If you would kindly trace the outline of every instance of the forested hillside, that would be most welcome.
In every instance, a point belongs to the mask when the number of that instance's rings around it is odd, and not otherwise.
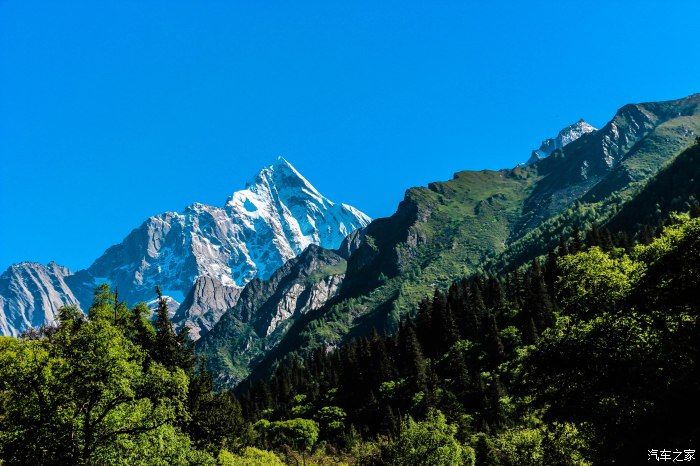
[[[437,290],[432,299],[421,303],[416,318],[404,321],[395,336],[382,337],[376,333],[329,353],[320,349],[304,360],[292,358],[269,380],[243,389],[241,399],[245,416],[265,427],[267,420],[310,417],[321,423],[321,437],[340,446],[350,446],[359,438],[378,439],[364,450],[374,461],[391,464],[456,464],[458,456],[480,464],[607,464],[614,461],[629,465],[647,459],[647,445],[662,444],[679,449],[695,447],[700,432],[695,421],[700,409],[696,395],[700,387],[698,375],[698,289],[700,281],[700,219],[676,215],[660,236],[645,244],[618,244],[608,231],[590,230],[584,239],[576,236],[550,253],[543,265],[536,261],[529,266],[500,278],[479,277],[454,283],[445,294]],[[445,450],[431,453],[427,432],[432,432]],[[424,419],[417,424],[409,419]]]

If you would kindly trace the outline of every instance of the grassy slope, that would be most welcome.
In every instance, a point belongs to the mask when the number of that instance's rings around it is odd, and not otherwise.
[[[472,273],[488,251],[502,251],[511,232],[512,225],[519,218],[524,200],[537,180],[533,169],[522,169],[498,171],[460,172],[450,181],[430,184],[428,188],[413,188],[406,193],[406,200],[419,211],[417,220],[408,229],[408,240],[398,242],[393,255],[399,265],[394,275],[385,278],[363,275],[363,279],[373,284],[367,292],[340,300],[316,312],[299,319],[292,325],[281,344],[264,359],[260,367],[269,367],[279,357],[296,348],[340,343],[356,334],[361,334],[375,327],[391,330],[405,313],[412,312],[420,300],[431,294],[436,286],[446,286],[457,277]],[[371,262],[367,269],[374,268]],[[355,274],[365,273],[361,270]]]
[[[503,253],[496,254],[482,265],[485,270],[501,271],[513,265],[519,265],[546,252],[550,248],[555,247],[560,236],[569,236],[575,226],[584,231],[592,225],[605,223],[617,213],[621,206],[635,197],[649,180],[660,170],[674,161],[678,154],[694,142],[694,138],[700,133],[700,109],[692,116],[681,116],[662,123],[643,139],[633,146],[625,158],[604,178],[575,203],[562,212],[544,221],[538,226],[511,242]]]
[[[674,211],[679,212],[686,211],[695,203],[700,201],[700,143],[697,143],[682,153],[670,164],[647,183],[644,187],[635,197],[625,204],[607,224],[612,231],[622,230],[632,232],[639,230],[639,224],[654,225]]]

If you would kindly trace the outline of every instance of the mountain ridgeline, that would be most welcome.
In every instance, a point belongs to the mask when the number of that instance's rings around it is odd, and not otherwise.
[[[537,162],[505,170],[457,172],[451,181],[430,183],[427,188],[410,188],[393,216],[374,220],[364,229],[356,251],[349,256],[342,285],[332,300],[291,325],[285,336],[250,367],[253,379],[267,376],[277,362],[292,354],[306,354],[315,348],[336,346],[376,329],[392,334],[404,317],[415,313],[419,302],[438,288],[446,289],[455,278],[481,272],[495,274],[515,268],[555,247],[561,238],[609,221],[664,167],[672,165],[683,150],[692,145],[700,132],[700,95],[696,94],[686,98],[665,102],[624,105],[600,130],[579,131],[576,137]],[[693,197],[675,201],[680,209],[693,203]],[[212,354],[201,348],[209,358],[221,356]]]

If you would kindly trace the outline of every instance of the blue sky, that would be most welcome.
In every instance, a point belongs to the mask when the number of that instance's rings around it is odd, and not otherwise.
[[[264,165],[283,154],[327,197],[352,204],[374,217],[390,215],[408,187],[448,178],[457,170],[508,167],[526,159],[541,140],[581,117],[599,127],[624,103],[675,98],[700,91],[700,53],[697,36],[700,1],[623,1],[494,2],[335,2],[121,1],[117,2],[0,0],[0,269],[20,260],[55,261],[75,269],[82,268],[149,216],[167,210],[178,210],[195,201],[219,205]]]

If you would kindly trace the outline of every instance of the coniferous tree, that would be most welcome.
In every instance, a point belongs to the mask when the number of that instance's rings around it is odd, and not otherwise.
[[[583,250],[583,244],[581,240],[580,230],[578,226],[574,226],[571,235],[571,239],[569,247],[569,253],[575,253],[579,252]]]
[[[373,376],[373,383],[377,385],[394,377],[394,373],[391,360],[383,338],[379,334],[375,328],[373,328],[370,338],[371,352],[371,358],[374,363],[375,370]]]
[[[163,296],[159,285],[155,290],[158,298],[157,316],[155,322],[155,328],[156,332],[154,344],[154,356],[157,361],[169,368],[175,368],[178,364],[178,358],[179,346],[178,339],[170,319],[168,311],[167,302]]]
[[[410,322],[402,327],[400,337],[400,346],[401,360],[404,367],[403,372],[405,376],[409,377],[412,390],[416,392],[425,390],[427,381],[427,364],[421,347],[412,324]]]
[[[451,311],[443,294],[438,290],[436,290],[432,303],[433,327],[433,332],[429,336],[431,342],[429,348],[434,352],[430,355],[434,357],[442,354],[457,341],[458,337],[457,329]]]
[[[433,345],[435,328],[433,328],[434,322],[433,307],[431,302],[427,299],[423,299],[419,304],[418,311],[415,321],[415,331],[417,336],[420,341],[425,354],[434,354],[434,349]]]
[[[486,331],[484,338],[485,347],[488,355],[493,365],[496,366],[502,361],[505,355],[505,350],[499,335],[499,331],[494,313],[489,313],[484,316],[484,324],[483,326]]]
[[[606,251],[611,251],[615,246],[615,242],[613,236],[611,232],[608,228],[604,228],[600,231],[601,243],[601,247]]]
[[[654,228],[646,223],[643,227],[639,234],[639,242],[644,245],[650,244],[654,237],[655,233]]]
[[[601,246],[602,240],[601,242],[601,237],[600,232],[594,224],[586,233],[586,239],[585,243],[587,247]]]
[[[555,287],[556,279],[559,274],[558,264],[557,263],[557,255],[553,249],[548,250],[547,258],[545,264],[545,268],[543,273],[545,282],[549,295],[552,296],[555,294]]]
[[[562,257],[568,254],[569,254],[569,250],[568,245],[564,237],[560,235],[559,240],[559,242],[557,248],[557,256]]]
[[[535,258],[528,272],[528,280],[524,306],[528,308],[534,320],[536,326],[539,332],[552,325],[554,321],[553,308],[539,263]]]

